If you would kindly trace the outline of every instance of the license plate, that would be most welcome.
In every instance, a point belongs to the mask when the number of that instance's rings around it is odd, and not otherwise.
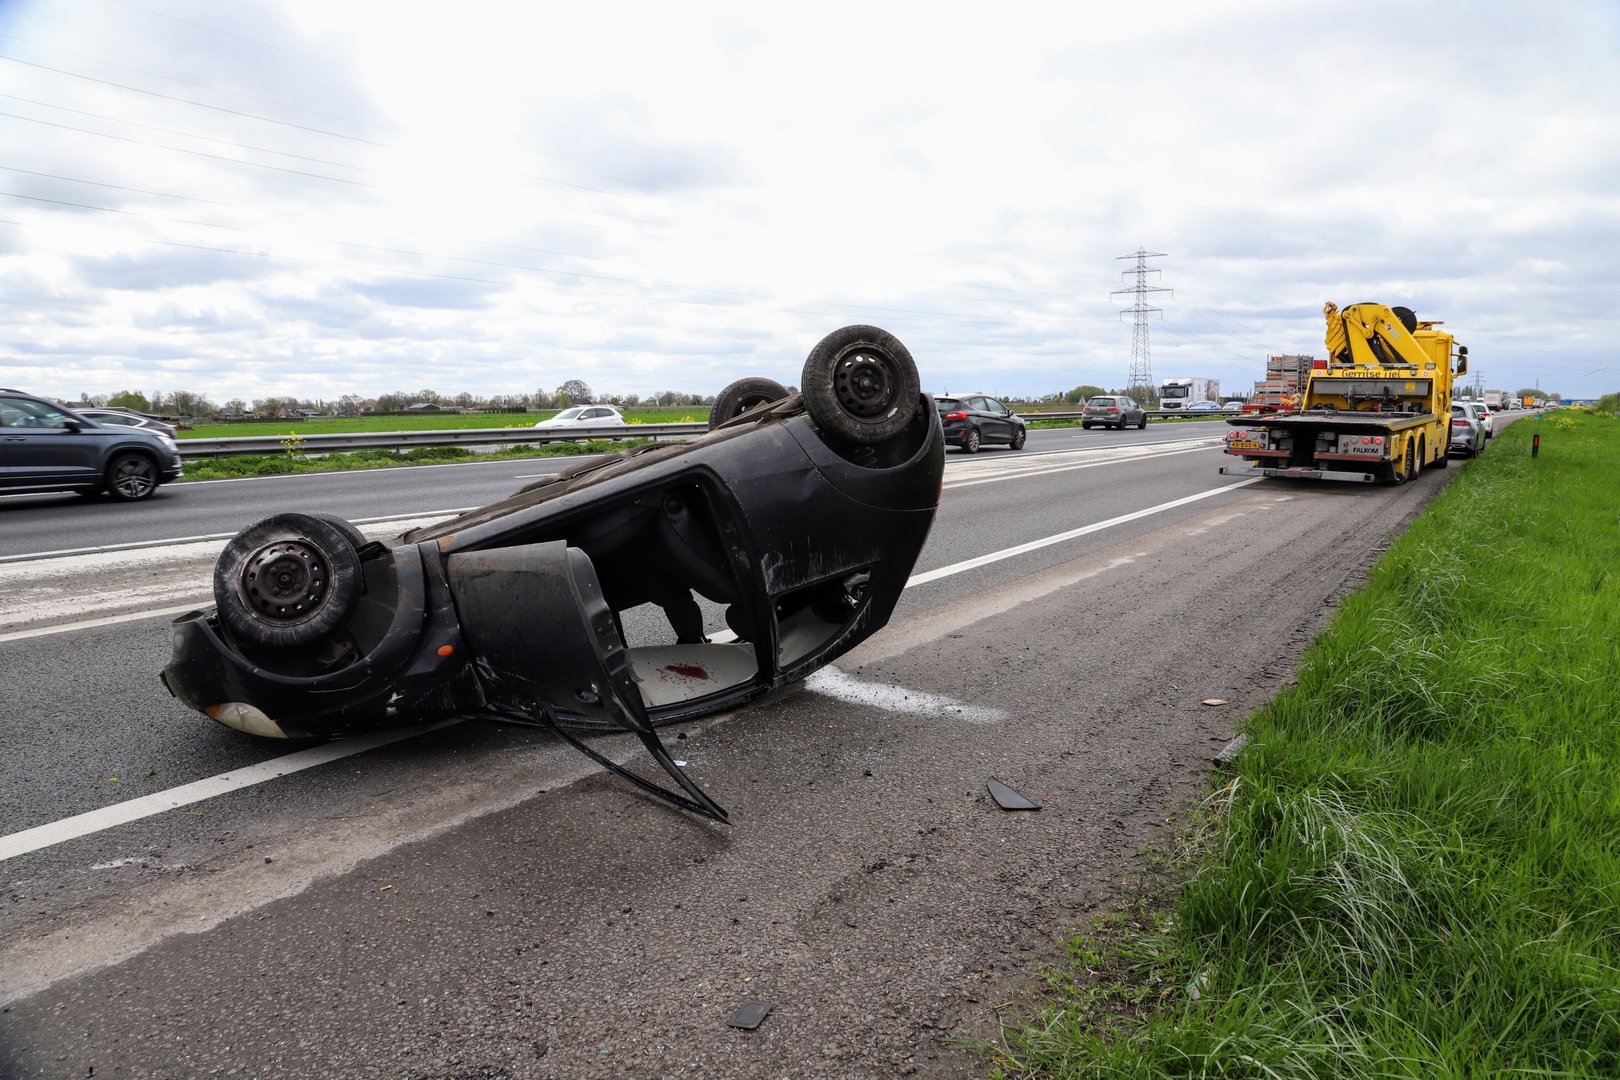
[[[1251,440],[1234,440],[1227,443],[1227,449],[1232,450],[1253,450],[1264,449],[1259,441]]]

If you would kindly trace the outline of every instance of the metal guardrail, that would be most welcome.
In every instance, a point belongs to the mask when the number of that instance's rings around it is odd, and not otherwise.
[[[287,452],[292,444],[301,452],[318,454],[376,449],[400,449],[441,446],[496,446],[588,441],[594,439],[652,439],[689,438],[708,431],[706,422],[583,426],[561,429],[509,428],[470,428],[445,430],[282,435],[178,439],[181,458],[206,458],[250,454],[272,454]],[[1025,420],[1080,420],[1081,412],[1035,412],[1020,414]],[[1148,410],[1149,418],[1236,415],[1236,410],[1189,414],[1178,411]]]
[[[183,459],[286,452],[292,443],[303,453],[327,453],[377,449],[402,449],[418,447],[540,444],[605,439],[690,437],[708,430],[705,422],[588,426],[564,429],[506,428],[474,428],[424,431],[311,434],[179,439],[178,446]]]

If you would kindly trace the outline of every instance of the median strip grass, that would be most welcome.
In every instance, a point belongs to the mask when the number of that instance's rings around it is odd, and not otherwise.
[[[1620,419],[1563,411],[1514,423],[1466,468],[1383,558],[1302,660],[1297,683],[1247,722],[1248,746],[1204,806],[1172,887],[1102,921],[1071,943],[1066,962],[1051,966],[1040,1008],[1023,1010],[990,1051],[993,1077],[1612,1077],[1620,1074],[1620,537]]]

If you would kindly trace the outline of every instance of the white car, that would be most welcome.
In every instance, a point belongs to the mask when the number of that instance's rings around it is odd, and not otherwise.
[[[616,407],[609,405],[586,405],[567,408],[552,417],[534,424],[534,428],[543,430],[612,427],[624,426],[626,422]]]
[[[1469,417],[1477,423],[1484,433],[1485,439],[1488,440],[1493,437],[1492,422],[1492,414],[1489,408],[1481,402],[1475,401],[1463,401],[1456,403],[1463,407]]]

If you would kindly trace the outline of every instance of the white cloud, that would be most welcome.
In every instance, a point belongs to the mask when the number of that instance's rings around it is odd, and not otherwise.
[[[1231,390],[1259,376],[1267,352],[1320,352],[1322,300],[1405,302],[1460,334],[1490,386],[1542,385],[1583,396],[1616,336],[1610,253],[1620,239],[1620,19],[1604,0],[1363,7],[1349,20],[1278,2],[1158,4],[1152,21],[1116,5],[1003,3],[969,12],[922,5],[831,4],[789,11],[736,3],[523,5],[280,0],[246,8],[180,0],[0,5],[0,231],[0,278],[28,300],[0,307],[0,363],[9,384],[62,395],[161,385],[222,399],[292,393],[323,398],[407,387],[485,393],[532,390],[578,376],[601,391],[714,390],[746,372],[795,383],[804,353],[824,332],[850,321],[885,325],[912,346],[926,383],[1030,395],[1126,380],[1131,338],[1121,254],[1156,250],[1164,318],[1150,327],[1155,375],[1214,374]]]

